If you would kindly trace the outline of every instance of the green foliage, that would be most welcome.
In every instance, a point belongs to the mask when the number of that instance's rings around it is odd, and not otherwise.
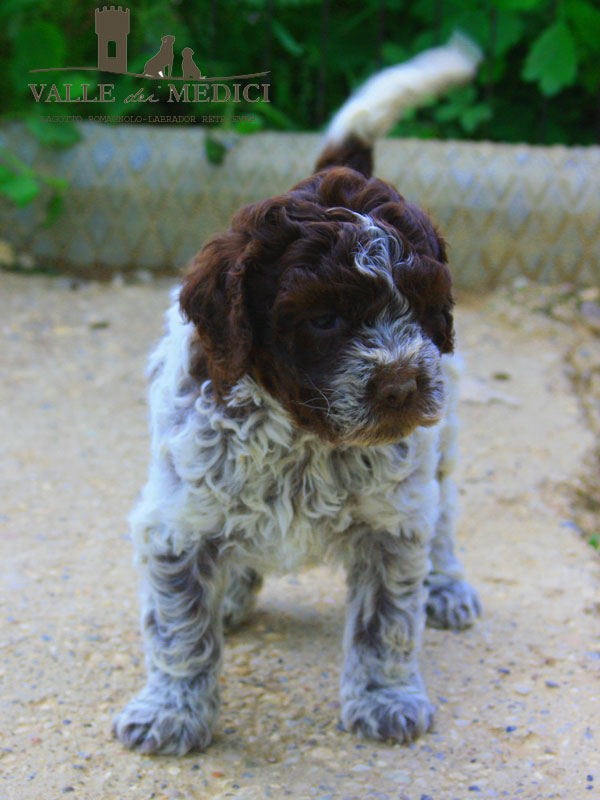
[[[45,226],[51,225],[62,211],[65,193],[68,187],[67,181],[36,171],[30,167],[5,148],[0,147],[0,194],[18,206],[26,206],[45,189],[46,214],[44,221]]]
[[[39,182],[33,176],[14,171],[0,163],[0,193],[19,206],[23,206],[27,204],[38,195],[40,188]]]
[[[577,54],[574,39],[567,25],[562,22],[557,22],[547,28],[536,40],[530,50],[524,66],[523,75],[524,79],[530,81],[537,81],[544,95],[554,95],[564,88],[574,83],[577,72]]]
[[[221,164],[225,157],[227,149],[225,145],[220,140],[209,134],[206,137],[204,141],[206,158],[211,164]]]
[[[0,6],[0,58],[3,80],[0,84],[0,105],[5,115],[26,117],[30,128],[46,146],[65,147],[76,141],[76,129],[65,123],[53,126],[42,118],[50,113],[77,114],[196,115],[225,115],[223,126],[246,134],[260,129],[313,130],[322,127],[335,109],[361,81],[380,68],[402,61],[424,48],[442,44],[457,27],[476,40],[486,57],[472,86],[458,89],[447,97],[407,115],[394,130],[395,135],[579,144],[596,142],[600,132],[600,10],[598,0],[351,0],[323,3],[317,0],[140,0],[130,3],[131,29],[128,41],[129,70],[138,73],[159,47],[161,35],[176,35],[174,74],[178,74],[181,48],[191,46],[203,74],[211,76],[269,71],[271,103],[232,103],[225,114],[223,104],[168,104],[166,90],[158,91],[160,103],[125,103],[123,98],[140,88],[140,79],[76,69],[95,66],[97,55],[94,15],[95,5],[66,0],[58,4],[49,0],[4,0]],[[79,96],[82,84],[114,83],[117,102],[91,105],[35,103],[27,84],[43,82],[61,87],[70,82],[72,96]],[[29,73],[30,68],[73,66],[73,72]]]
[[[26,122],[27,126],[40,142],[44,145],[58,149],[70,147],[81,139],[81,133],[73,122],[68,121],[60,122],[49,121],[41,116],[29,116]]]

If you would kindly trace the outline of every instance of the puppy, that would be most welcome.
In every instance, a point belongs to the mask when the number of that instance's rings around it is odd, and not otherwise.
[[[198,254],[167,316],[167,332],[150,359],[151,460],[148,481],[130,520],[142,582],[142,624],[148,675],[147,685],[116,718],[113,730],[124,744],[145,753],[183,753],[208,746],[218,712],[224,625],[240,624],[251,607],[265,572],[321,563],[326,556],[343,563],[347,572],[348,600],[341,685],[341,718],[346,729],[367,737],[408,742],[431,727],[433,711],[419,674],[418,653],[425,619],[435,626],[464,628],[479,614],[479,602],[453,552],[455,492],[451,474],[455,458],[455,364],[451,285],[444,242],[425,212],[403,199],[391,185],[371,177],[373,144],[405,107],[472,76],[478,55],[460,39],[375,76],[345,105],[331,123],[316,172],[287,193],[241,209],[227,232],[210,240]]]
[[[155,77],[170,77],[172,73],[172,67],[174,58],[173,45],[176,37],[170,35],[166,35],[161,38],[162,43],[158,53],[147,61],[144,68],[144,75]]]

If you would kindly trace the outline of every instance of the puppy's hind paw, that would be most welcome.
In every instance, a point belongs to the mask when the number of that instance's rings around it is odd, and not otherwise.
[[[347,730],[356,733],[362,737],[380,740],[392,740],[402,743],[409,743],[430,729],[433,722],[434,707],[423,693],[414,693],[405,687],[379,687],[371,689],[365,689],[361,695],[353,697],[342,705],[342,722]]]
[[[127,747],[145,754],[168,754],[181,756],[192,750],[202,750],[211,742],[212,727],[202,715],[199,708],[192,708],[188,705],[180,704],[173,705],[168,698],[153,694],[147,687],[114,718],[112,730],[115,736]]]
[[[427,623],[430,627],[446,629],[461,630],[470,627],[481,614],[482,608],[476,590],[464,580],[447,580],[449,581],[438,586],[430,586],[428,599],[426,603]]]

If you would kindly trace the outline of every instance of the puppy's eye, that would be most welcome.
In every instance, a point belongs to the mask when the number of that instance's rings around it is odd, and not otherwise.
[[[339,328],[341,321],[339,316],[333,313],[330,313],[311,319],[309,324],[314,328],[321,331],[327,331]]]

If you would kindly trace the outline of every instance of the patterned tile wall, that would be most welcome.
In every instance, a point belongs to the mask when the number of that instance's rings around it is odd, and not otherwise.
[[[308,174],[319,150],[320,136],[312,134],[267,133],[244,137],[224,136],[228,154],[220,165],[207,162],[203,129],[145,125],[113,127],[96,123],[82,123],[82,142],[63,152],[43,148],[19,123],[9,123],[0,129],[0,143],[36,169],[63,177],[70,183],[64,213],[51,227],[45,227],[42,201],[18,210],[3,199],[0,203],[0,236],[20,250],[68,270],[90,275],[137,269],[163,271],[181,268],[209,236],[227,227],[234,212],[242,205],[283,191]],[[429,210],[449,243],[454,281],[463,288],[478,289],[496,286],[521,276],[543,281],[597,283],[600,278],[600,148],[549,147],[394,139],[381,141],[376,148],[376,174],[394,183],[405,196]]]

